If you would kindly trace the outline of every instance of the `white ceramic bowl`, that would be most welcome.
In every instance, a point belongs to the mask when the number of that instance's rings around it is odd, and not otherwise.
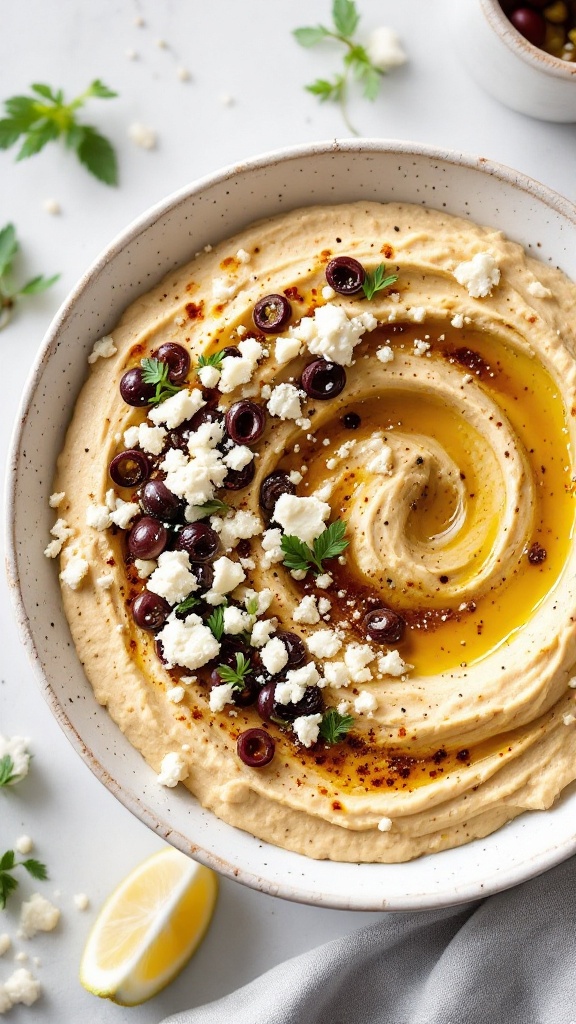
[[[347,864],[313,861],[262,842],[226,824],[201,808],[184,788],[166,789],[97,703],[78,660],[61,606],[56,566],[42,554],[54,516],[48,502],[56,459],[75,400],[86,374],[86,360],[95,340],[113,328],[123,309],[204,245],[226,238],[253,220],[307,204],[361,199],[406,201],[428,205],[499,228],[576,279],[576,209],[567,201],[514,171],[485,161],[403,143],[367,140],[325,143],[274,153],[227,169],[191,185],[146,213],[115,240],[81,279],[50,327],[25,393],[9,459],[8,516],[8,570],[18,621],[44,694],[65,733],[95,774],[133,813],[177,847],[219,871],[253,887],[285,898],[327,906],[358,909],[422,909],[475,899],[522,881],[565,859],[576,850],[576,789],[564,795],[552,811],[524,814],[487,839],[400,865]]]
[[[513,26],[504,13],[498,0],[452,0],[451,13],[454,35],[461,59],[476,81],[491,95],[510,108],[539,119],[557,122],[576,122],[576,64],[555,57],[529,43]]]

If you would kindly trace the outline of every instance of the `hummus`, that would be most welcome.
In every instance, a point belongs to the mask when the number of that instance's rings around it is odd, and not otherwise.
[[[63,601],[77,651],[98,700],[167,786],[181,783],[220,818],[271,843],[319,859],[395,863],[486,836],[523,811],[549,808],[576,775],[576,552],[573,539],[576,390],[576,289],[560,272],[533,259],[499,233],[421,206],[357,203],[296,211],[250,227],[240,235],[204,251],[129,308],[110,337],[97,341],[58,465],[54,489],[57,520],[47,554],[60,554]],[[165,514],[143,500],[145,483],[121,486],[109,478],[110,462],[126,450],[138,453],[150,480],[162,483],[174,507]],[[346,295],[327,284],[327,270],[336,257],[350,257],[369,273],[362,290]],[[156,354],[166,344],[181,346],[192,356],[187,378],[171,384]],[[148,393],[142,406],[126,404],[118,387],[126,372],[145,366]],[[133,541],[144,513],[164,532],[152,557]],[[144,629],[134,619],[143,590],[156,609]]]

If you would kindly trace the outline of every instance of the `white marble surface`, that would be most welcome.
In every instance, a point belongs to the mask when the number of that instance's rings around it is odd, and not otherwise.
[[[319,104],[302,86],[317,76],[331,76],[340,60],[329,45],[305,52],[290,38],[292,28],[328,19],[330,0],[211,0],[210,4],[196,0],[22,0],[4,7],[0,37],[0,99],[27,90],[32,81],[45,81],[75,95],[97,76],[121,94],[117,101],[93,101],[85,115],[113,139],[120,157],[121,185],[109,190],[86,174],[68,153],[53,145],[26,163],[15,164],[12,152],[1,153],[0,226],[12,219],[22,244],[17,279],[60,271],[61,281],[45,296],[23,302],[12,323],[0,336],[4,383],[0,405],[1,457],[3,464],[24,381],[52,315],[85,268],[112,237],[145,208],[182,185],[221,166],[281,146],[347,135],[336,106]],[[41,962],[32,968],[43,984],[43,998],[31,1009],[15,1007],[8,1018],[17,1024],[32,1018],[42,1024],[75,1024],[82,1019],[114,1024],[130,1020],[151,1024],[173,1011],[222,996],[283,959],[374,920],[372,915],[291,905],[223,880],[217,912],[205,943],[179,979],[155,1000],[131,1010],[95,1000],[76,980],[80,953],[94,913],[112,887],[138,862],[161,846],[161,841],[134,818],[93,777],[57,726],[37,689],[15,627],[6,583],[0,580],[0,733],[30,735],[34,759],[30,776],[16,790],[0,793],[0,853],[25,832],[34,838],[36,855],[50,866],[50,880],[40,888],[63,909],[58,932],[16,946],[0,960],[0,983],[16,966],[14,953],[23,949]],[[467,78],[465,54],[457,54],[450,35],[451,0],[359,0],[365,31],[381,23],[393,25],[401,34],[411,62],[387,79],[377,102],[352,101],[349,112],[362,134],[417,141],[489,157],[532,175],[574,200],[575,127],[534,121],[499,106]],[[137,120],[158,131],[158,147],[149,153],[129,142],[126,129]],[[0,931],[17,932],[18,894],[0,917]],[[92,907],[83,914],[74,908],[73,896],[80,891],[88,894]],[[42,202],[54,198],[62,205],[60,216],[50,216]],[[188,68],[191,80],[181,81],[176,72]],[[22,895],[39,887],[23,881]]]

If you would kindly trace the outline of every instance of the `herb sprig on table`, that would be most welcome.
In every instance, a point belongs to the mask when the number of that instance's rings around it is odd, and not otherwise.
[[[318,575],[325,573],[323,561],[338,556],[345,550],[350,542],[344,538],[346,523],[341,520],[335,520],[314,540],[312,548],[297,537],[292,535],[283,535],[281,539],[281,547],[284,554],[283,563],[288,569],[307,572],[311,570]]]
[[[80,123],[76,114],[90,98],[108,99],[116,97],[117,93],[110,89],[99,79],[94,79],[86,90],[67,104],[62,89],[55,90],[43,83],[36,83],[31,86],[33,95],[15,95],[4,101],[5,117],[0,120],[0,149],[9,149],[22,138],[24,139],[15,159],[22,160],[38,153],[50,142],[62,139],[68,149],[72,150],[88,171],[104,183],[111,185],[117,184],[118,172],[116,155],[112,145],[94,126]]]
[[[12,264],[20,248],[15,229],[13,224],[10,223],[0,230],[0,329],[6,326],[10,321],[15,304],[20,298],[42,293],[54,284],[59,278],[58,274],[48,278],[41,276],[36,276],[20,287],[13,285],[11,281]]]
[[[29,858],[23,861],[16,861],[16,856],[13,850],[7,850],[0,858],[0,909],[4,909],[8,898],[17,888],[19,884],[18,879],[14,877],[13,872],[21,866],[32,878],[45,881],[48,877],[47,867],[35,858]]]

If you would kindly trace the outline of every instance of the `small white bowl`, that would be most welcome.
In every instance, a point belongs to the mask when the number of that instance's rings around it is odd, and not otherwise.
[[[497,0],[453,0],[451,14],[454,33],[460,56],[472,76],[485,91],[510,108],[539,119],[557,122],[576,122],[576,64],[555,57],[529,43],[514,27],[506,16]]]
[[[20,629],[47,701],[65,733],[94,773],[136,816],[177,847],[220,872],[254,888],[300,902],[358,910],[414,910],[454,904],[483,897],[542,872],[576,852],[576,787],[569,788],[551,811],[525,813],[486,839],[402,864],[355,864],[313,860],[272,846],[226,824],[201,807],[183,786],[173,790],[160,786],[155,775],[97,702],[80,665],[61,605],[57,566],[42,555],[55,517],[48,504],[56,461],[78,392],[87,374],[87,357],[96,339],[113,329],[123,309],[205,245],[222,240],[253,221],[304,205],[358,200],[403,201],[426,205],[497,227],[541,257],[576,279],[576,208],[547,188],[513,171],[486,161],[402,142],[375,140],[327,142],[269,154],[204,178],[159,204],[126,229],[87,271],[60,310],[50,328],[24,394],[9,460],[7,523],[8,574]]]

